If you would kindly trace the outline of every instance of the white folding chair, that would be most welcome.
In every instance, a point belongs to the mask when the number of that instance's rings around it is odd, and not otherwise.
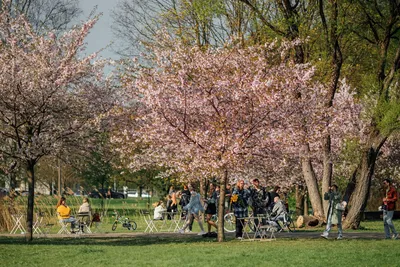
[[[60,229],[57,234],[71,234],[71,233],[67,228],[67,224],[62,221],[64,220],[59,219],[58,221],[61,228]]]
[[[155,226],[154,221],[151,217],[150,213],[144,211],[140,211],[141,214],[146,224],[146,228],[144,232],[148,232],[150,233],[154,232],[158,232],[156,225]]]
[[[77,217],[79,221],[78,225],[80,234],[81,233],[87,233],[91,234],[92,233],[90,227],[91,223],[90,216],[91,218],[90,213],[78,213]]]
[[[275,234],[279,229],[280,228],[276,221],[267,221],[266,224],[259,227],[261,240],[276,240]]]
[[[44,229],[42,229],[43,225],[44,214],[40,212],[38,213],[36,213],[36,219],[34,223],[33,224],[33,234],[37,234],[39,235],[44,234]]]
[[[67,228],[67,223],[65,223],[61,218],[60,220],[59,215],[57,212],[57,216],[58,222],[61,228],[60,229],[57,234],[71,234],[71,233]]]
[[[11,229],[10,234],[16,234],[18,230],[19,230],[21,234],[25,233],[26,231],[22,224],[22,223],[24,216],[23,214],[12,214],[11,216],[14,223],[12,230]]]
[[[173,224],[172,222],[170,230],[172,230],[172,226],[173,228],[173,232],[179,232],[180,229],[183,228],[185,220],[181,215],[180,213],[175,213],[173,217]]]

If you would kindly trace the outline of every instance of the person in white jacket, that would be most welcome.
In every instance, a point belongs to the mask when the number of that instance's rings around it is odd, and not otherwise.
[[[155,206],[154,213],[154,217],[153,215],[154,220],[163,220],[163,212],[167,211],[166,210],[166,209],[162,200],[160,200]]]
[[[88,213],[90,216],[91,211],[91,207],[89,201],[87,197],[84,197],[83,200],[83,202],[79,209],[78,213]]]
[[[91,213],[91,207],[89,201],[90,200],[86,197],[84,197],[83,200],[83,202],[78,211],[78,213],[77,215],[79,219],[79,226],[81,231],[83,232],[85,223],[87,225],[91,224],[90,223]]]

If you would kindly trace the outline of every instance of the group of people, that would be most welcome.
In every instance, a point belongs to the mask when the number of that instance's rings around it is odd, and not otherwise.
[[[244,180],[239,180],[233,190],[231,198],[232,207],[236,218],[236,238],[242,240],[244,224],[245,226],[244,218],[248,216],[250,206],[253,212],[253,217],[267,217],[268,214],[271,221],[277,222],[280,221],[286,223],[288,208],[287,204],[282,200],[279,194],[281,188],[276,185],[272,191],[267,191],[266,188],[261,185],[258,179],[253,179],[251,187],[245,188]],[[265,223],[261,222],[257,219],[254,220],[256,225]],[[280,228],[280,224],[276,224],[278,228]]]
[[[211,236],[216,232],[211,232],[212,228],[218,229],[212,218],[217,212],[220,190],[219,186],[210,183],[205,199],[200,195],[191,184],[185,185],[181,192],[176,192],[173,186],[170,189],[167,199],[167,207],[164,206],[164,201],[160,200],[154,204],[154,220],[163,220],[165,213],[170,214],[178,213],[178,206],[177,199],[179,194],[180,200],[179,204],[182,208],[182,214],[180,214],[185,221],[184,226],[178,231],[181,233],[192,231],[193,220],[197,221],[201,231],[197,234],[205,236]],[[280,187],[276,186],[272,191],[267,191],[265,187],[261,186],[258,179],[253,179],[251,186],[245,188],[244,180],[239,180],[234,188],[232,192],[226,190],[226,195],[233,210],[236,220],[236,238],[241,239],[243,235],[244,218],[248,216],[250,206],[253,212],[254,217],[262,216],[268,214],[271,216],[271,220],[276,222],[281,221],[286,222],[287,208],[287,204],[280,197]],[[342,214],[346,207],[347,203],[343,201],[337,185],[332,185],[324,195],[324,199],[329,201],[326,228],[320,237],[328,238],[330,232],[333,224],[337,225],[338,232],[337,239],[343,239],[342,220]],[[382,206],[385,236],[388,239],[398,239],[399,235],[394,226],[392,220],[397,199],[397,191],[392,185],[390,179],[385,179],[382,184],[384,189],[385,194],[382,200]],[[57,204],[57,212],[59,219],[66,223],[70,223],[72,233],[76,227],[77,219],[71,215],[71,210],[66,203],[65,197],[61,197]],[[88,198],[84,197],[83,202],[78,211],[78,216],[87,214],[90,218],[91,209]],[[205,232],[201,215],[204,212],[208,231]],[[263,223],[255,219],[256,224]]]
[[[62,221],[64,223],[70,223],[71,225],[71,233],[75,233],[76,231],[76,224],[79,222],[78,219],[71,215],[71,211],[70,207],[66,204],[66,199],[65,197],[61,197],[58,202],[56,208],[57,216],[58,214],[58,219]],[[91,216],[91,208],[88,197],[84,197],[82,205],[79,208],[77,215],[78,217],[85,218],[89,220]],[[77,229],[83,232],[84,231],[83,224],[79,224],[80,229]]]
[[[192,185],[190,184],[184,186],[182,191],[176,193],[174,186],[171,186],[167,196],[166,207],[164,204],[163,199],[153,204],[154,208],[154,220],[171,219],[172,216],[181,216],[185,221],[185,225],[179,231],[180,233],[191,232],[194,220],[198,222],[201,231],[198,235],[205,235],[211,232],[211,227],[217,227],[215,223],[211,219],[212,215],[216,214],[217,204],[219,196],[214,185],[211,184],[206,198],[202,198],[196,191]],[[208,225],[208,232],[206,233],[200,216],[202,213],[206,213],[206,221]],[[177,198],[180,198],[179,204],[182,209],[182,213],[178,215],[178,207]]]
[[[165,208],[162,199],[158,202],[154,203],[154,219],[159,220],[164,219],[164,214],[177,213],[177,197],[180,197],[179,205],[182,207],[182,219],[185,219],[185,225],[178,231],[181,233],[192,231],[192,226],[195,219],[198,222],[200,229],[199,235],[208,236],[212,237],[216,235],[217,226],[213,218],[217,213],[220,191],[220,187],[210,182],[205,198],[200,195],[191,184],[185,185],[182,191],[176,192],[172,186],[167,197],[167,204]],[[243,227],[244,223],[243,218],[248,217],[248,210],[249,206],[252,208],[254,216],[271,214],[274,221],[285,221],[285,216],[287,213],[287,204],[282,201],[279,195],[280,187],[276,186],[272,191],[267,191],[265,187],[261,186],[258,179],[252,180],[252,186],[245,188],[243,180],[238,181],[232,192],[228,185],[225,192],[227,201],[225,207],[231,206],[236,218],[236,237],[240,239],[243,234]],[[205,230],[200,215],[204,213],[207,226],[207,233]]]

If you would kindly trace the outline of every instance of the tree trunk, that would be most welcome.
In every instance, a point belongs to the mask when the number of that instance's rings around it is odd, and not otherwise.
[[[374,171],[376,161],[380,150],[383,145],[386,141],[387,137],[380,136],[378,132],[374,132],[369,139],[373,141],[369,142],[368,149],[363,151],[361,160],[359,173],[356,174],[356,178],[354,192],[350,198],[349,207],[349,211],[343,224],[343,227],[346,228],[358,229],[361,221],[361,216],[365,209],[369,196],[371,181]],[[353,179],[349,182],[352,183]]]
[[[225,238],[224,231],[224,225],[225,205],[225,195],[226,185],[228,178],[228,172],[226,169],[222,178],[220,182],[220,193],[218,207],[218,226],[217,224],[218,232],[218,236],[217,238],[218,242],[223,242]]]
[[[357,167],[353,173],[351,178],[348,183],[346,189],[343,199],[345,201],[348,203],[349,203],[351,195],[352,195],[355,189],[356,183],[357,174],[360,166],[357,166]]]
[[[298,228],[307,227],[314,227],[319,225],[319,219],[313,216],[303,215],[305,216],[300,216],[297,218],[296,225]]]
[[[324,140],[323,147],[324,145],[323,168],[323,175],[321,188],[322,190],[322,195],[326,192],[328,192],[329,188],[331,185],[332,174],[333,170],[332,168],[331,151],[331,140],[330,136],[326,136]],[[325,217],[325,219],[328,212],[329,204],[329,200],[327,200],[321,199],[323,204],[323,208]]]
[[[33,222],[34,200],[34,196],[35,180],[34,171],[35,161],[31,160],[26,161],[26,169],[28,181],[28,191],[29,193],[28,198],[27,215],[26,222],[27,230],[25,238],[26,236],[26,242],[31,242],[33,239]]]
[[[304,187],[301,185],[296,184],[295,187],[296,206],[296,215],[299,216],[304,214],[304,200],[305,196]]]
[[[308,198],[308,194],[309,193],[305,192],[304,201],[304,211],[303,215],[309,215],[309,211]]]
[[[206,196],[206,192],[205,188],[206,184],[206,178],[203,179],[202,177],[199,182],[200,182],[200,192],[199,192],[202,198],[204,198]]]
[[[311,204],[311,205],[313,209],[313,215],[318,218],[323,218],[324,216],[323,208],[320,194],[315,173],[312,166],[310,158],[307,156],[309,152],[309,148],[308,144],[307,144],[304,151],[305,155],[301,160],[302,168],[303,175],[306,183]]]

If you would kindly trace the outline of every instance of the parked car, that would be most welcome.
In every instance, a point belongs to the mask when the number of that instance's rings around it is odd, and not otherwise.
[[[128,193],[128,197],[139,197],[139,192],[136,190],[129,190]],[[142,195],[141,196],[142,198],[146,198],[150,197],[150,194],[148,192],[144,191],[142,191]]]
[[[151,197],[149,193],[144,191],[142,191],[142,193],[141,197],[146,198],[147,198]]]
[[[89,193],[88,196],[92,198],[106,198],[108,190],[109,189],[96,189]],[[111,190],[110,189],[111,194],[111,198],[122,199],[124,198],[124,194],[119,192],[115,192]]]
[[[131,197],[138,197],[138,191],[134,190],[128,190],[128,195],[126,196]]]

